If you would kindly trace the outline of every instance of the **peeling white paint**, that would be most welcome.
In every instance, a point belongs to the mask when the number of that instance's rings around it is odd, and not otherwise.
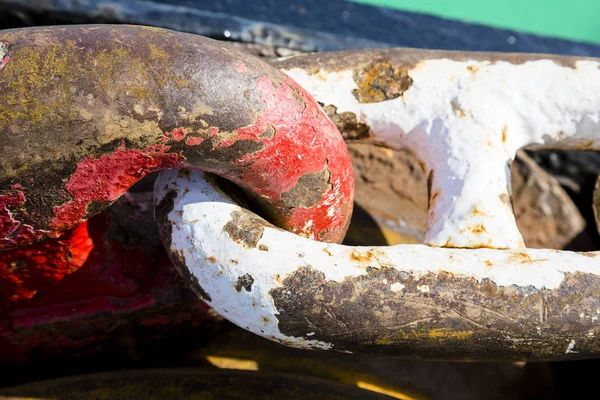
[[[310,332],[318,332],[318,326],[305,333],[305,337],[289,337],[280,332],[274,303],[269,291],[279,286],[300,267],[309,266],[325,275],[326,279],[340,282],[347,278],[366,274],[368,268],[391,268],[408,273],[416,278],[431,273],[447,272],[456,276],[472,278],[478,281],[487,279],[498,285],[556,289],[562,283],[566,273],[582,272],[600,275],[600,253],[580,253],[541,249],[506,250],[433,248],[425,245],[400,245],[385,247],[353,247],[313,241],[270,226],[265,226],[256,248],[248,248],[233,240],[223,227],[232,219],[231,212],[251,213],[234,203],[204,181],[202,171],[191,171],[188,177],[178,175],[177,171],[161,172],[156,182],[155,193],[157,204],[169,190],[176,189],[179,194],[174,201],[174,210],[167,215],[173,225],[170,251],[183,257],[188,268],[212,299],[207,303],[219,313],[234,323],[259,335],[296,347],[329,349],[333,344],[308,339]],[[247,273],[254,279],[250,292],[235,289],[236,280]],[[260,244],[268,246],[268,251],[259,250]],[[426,292],[431,288],[421,285],[419,290]],[[391,288],[404,289],[392,283]]]
[[[430,289],[428,285],[419,285],[421,286],[417,286],[417,290],[422,291],[420,292],[426,293],[430,292]]]
[[[569,343],[567,348],[565,352],[565,354],[575,354],[579,352],[574,350],[576,343],[576,342],[573,338]]]
[[[205,301],[218,313],[239,326],[250,331],[278,342],[300,348],[330,349],[333,345],[321,341],[287,336],[278,330],[275,305],[268,294],[271,289],[280,285],[274,277],[279,273],[283,280],[286,275],[281,269],[268,267],[259,267],[264,257],[269,255],[272,251],[262,251],[257,248],[248,249],[233,241],[224,230],[225,225],[231,220],[231,211],[243,210],[232,201],[217,191],[205,180],[203,172],[192,170],[188,178],[178,176],[178,170],[168,170],[161,173],[155,182],[155,201],[157,205],[169,190],[177,190],[179,194],[175,200],[174,207],[168,218],[173,222],[171,250],[182,255],[189,270],[198,280],[203,289],[210,295],[212,301]],[[239,292],[235,288],[237,279],[249,273],[254,280],[249,292],[242,288]],[[275,248],[279,246],[263,237],[259,243]],[[297,250],[287,255],[296,258]],[[248,268],[248,262],[252,263],[253,267]],[[186,188],[190,189],[188,193],[184,193]]]
[[[405,287],[406,286],[398,282],[391,284],[390,288],[392,291],[397,292],[404,290]],[[383,282],[386,283],[388,282]]]
[[[375,141],[394,149],[409,148],[424,162],[428,173],[433,170],[431,194],[436,197],[431,203],[424,243],[435,246],[460,247],[523,248],[524,244],[509,203],[510,187],[509,164],[519,148],[532,144],[600,149],[600,62],[584,60],[576,62],[576,68],[564,67],[547,58],[516,65],[507,62],[471,61],[457,61],[449,59],[425,59],[407,73],[414,81],[401,97],[380,103],[360,104],[351,92],[357,88],[352,70],[328,71],[326,65],[320,65],[316,74],[301,68],[289,68],[295,58],[289,58],[284,71],[301,85],[322,104],[336,106],[338,113],[351,112],[372,128]]]

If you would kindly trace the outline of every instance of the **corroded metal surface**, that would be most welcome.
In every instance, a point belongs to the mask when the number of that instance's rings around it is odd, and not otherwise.
[[[0,86],[3,101],[0,106],[0,246],[4,251],[0,260],[0,275],[7,284],[8,297],[14,300],[31,296],[48,281],[56,281],[81,267],[92,250],[91,238],[82,223],[112,203],[135,182],[154,170],[186,165],[220,174],[241,186],[252,202],[270,220],[299,234],[325,241],[340,241],[345,233],[352,207],[353,185],[351,165],[342,138],[311,97],[290,79],[267,64],[226,44],[197,36],[153,28],[109,25],[36,28],[2,31],[0,39],[10,52],[10,60],[0,72]],[[21,287],[23,272],[37,289],[23,291]]]
[[[32,238],[55,236],[57,232],[73,227],[112,201],[148,171],[185,164],[218,172],[263,198],[265,203],[273,203],[271,216],[282,223],[293,220],[297,209],[306,208],[305,199],[282,195],[291,191],[299,178],[307,172],[329,171],[332,184],[350,178],[342,169],[350,164],[333,151],[326,154],[321,144],[334,148],[342,144],[334,129],[305,92],[282,74],[254,58],[207,38],[151,28],[98,26],[37,28],[8,31],[1,33],[13,53],[10,64],[3,69],[0,79],[4,100],[0,109],[0,127],[3,132],[1,175],[4,189],[3,201],[11,208],[2,221],[4,246],[30,242]],[[324,233],[315,226],[311,232],[324,239],[340,237],[345,221],[335,233],[335,223]],[[319,133],[320,145],[311,144],[313,130]],[[309,206],[314,207],[319,199],[314,199]]]
[[[416,358],[464,360],[554,360],[593,357],[599,354],[600,315],[598,254],[526,249],[501,251],[492,249],[442,249],[419,245],[402,245],[387,247],[352,247],[314,242],[274,228],[213,189],[218,181],[205,182],[198,171],[188,173],[162,172],[155,189],[158,202],[169,205],[158,209],[161,232],[175,262],[190,286],[203,294],[204,300],[219,313],[238,325],[264,337],[293,347]],[[242,242],[226,228],[234,220],[247,222],[247,234],[261,236],[259,241]]]

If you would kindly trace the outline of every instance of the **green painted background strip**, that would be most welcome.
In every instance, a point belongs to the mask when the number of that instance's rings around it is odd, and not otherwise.
[[[401,10],[419,12],[459,20],[526,32],[600,44],[600,0],[448,0],[351,0],[360,3],[383,6]]]

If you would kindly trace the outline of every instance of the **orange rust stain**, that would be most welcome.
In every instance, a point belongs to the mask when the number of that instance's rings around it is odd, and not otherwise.
[[[361,253],[355,250],[350,254],[350,258],[352,261],[361,262],[369,262],[374,261],[375,258],[376,260],[376,255],[374,251],[373,250],[369,250],[364,253]]]
[[[493,265],[491,261],[489,260],[485,260],[484,262],[487,267],[492,267]]]
[[[456,331],[449,328],[436,328],[429,331],[428,336],[435,339],[455,339],[464,340],[469,338],[474,332],[470,330],[466,331]]]
[[[492,285],[485,285],[482,289],[487,295],[491,297],[496,295],[498,292],[498,290],[496,286]]]
[[[508,132],[508,128],[505,124],[502,130],[502,143],[506,143],[507,139]]]
[[[527,263],[544,262],[548,260],[549,259],[538,259],[532,260],[530,256],[526,253],[522,252],[518,252],[513,254],[509,260],[510,261],[517,261],[521,263]]]
[[[522,252],[518,252],[512,254],[509,260],[510,261],[523,263],[527,263],[542,262],[547,261],[547,259],[538,259],[532,260],[530,256],[526,253]]]
[[[486,230],[483,224],[478,224],[470,228],[471,232],[476,234],[480,234],[486,232]]]
[[[262,319],[263,322],[266,326],[270,321],[271,320],[267,317],[263,316]]]
[[[466,67],[472,74],[476,74],[478,72],[479,68],[475,67],[477,66],[470,65]]]
[[[587,257],[594,258],[599,254],[595,252],[575,252],[579,255]]]
[[[208,257],[207,256],[206,260],[213,264],[216,263],[217,259],[216,261],[216,257],[212,256]]]
[[[324,248],[323,251],[330,256],[332,256],[332,253],[326,248]]]
[[[473,215],[485,216],[487,214],[479,208],[477,207],[475,207],[472,212]]]

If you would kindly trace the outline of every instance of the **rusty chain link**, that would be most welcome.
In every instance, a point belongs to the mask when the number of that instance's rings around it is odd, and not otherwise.
[[[214,190],[199,172],[183,176],[162,172],[154,192],[159,200],[176,190],[177,194],[159,220],[169,235],[166,242],[201,297],[228,319],[257,334],[294,347],[436,359],[540,360],[595,356],[598,352],[598,323],[600,311],[597,253],[526,249],[515,223],[510,190],[510,164],[520,147],[544,147],[595,150],[600,146],[600,61],[548,56],[444,52],[396,49],[294,56],[273,62],[307,89],[330,113],[332,119],[353,125],[354,140],[370,141],[392,149],[408,148],[416,154],[429,178],[429,211],[424,245],[399,245],[391,247],[352,247],[308,241],[272,227]],[[233,227],[244,226],[244,237]]]
[[[598,355],[599,282],[596,254],[526,249],[511,209],[510,164],[519,148],[535,146],[596,150],[600,145],[600,61],[550,56],[446,52],[400,49],[305,55],[273,61],[271,66],[229,46],[196,36],[144,27],[85,26],[24,29],[3,32],[0,119],[2,160],[0,206],[0,277],[13,298],[26,298],[84,264],[93,248],[84,221],[112,203],[136,181],[154,170],[188,167],[161,172],[155,186],[156,215],[161,238],[179,272],[200,297],[228,320],[261,336],[295,347],[435,359],[535,360],[591,357]],[[353,195],[353,178],[347,149],[331,120],[354,126],[351,139],[369,142],[393,149],[407,148],[414,152],[428,176],[429,210],[424,244],[383,247],[352,247],[329,243],[342,241],[349,221]],[[255,210],[291,233],[276,227],[249,210]],[[221,178],[203,174],[200,169],[236,183],[240,190]],[[317,101],[330,113],[328,119]]]
[[[138,180],[155,170],[189,166],[220,174],[243,188],[250,202],[272,221],[296,233],[326,241],[341,241],[348,225],[353,201],[353,179],[349,156],[338,131],[311,97],[291,79],[266,63],[227,45],[199,36],[148,27],[102,25],[16,29],[2,32],[2,39],[12,56],[0,73],[2,100],[0,104],[0,182],[0,247],[3,251],[0,266],[1,287],[14,300],[30,297],[46,285],[79,268],[89,256],[93,246],[84,222],[113,202]]]

